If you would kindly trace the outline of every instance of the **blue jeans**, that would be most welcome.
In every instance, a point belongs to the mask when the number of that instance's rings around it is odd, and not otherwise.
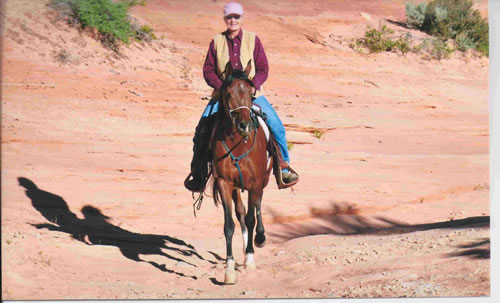
[[[260,106],[263,111],[267,116],[266,124],[267,124],[271,132],[275,138],[283,157],[283,160],[290,164],[287,142],[285,134],[285,129],[282,122],[274,109],[267,99],[263,95],[252,101],[256,104]],[[216,113],[218,109],[219,103],[217,100],[211,99],[207,105],[198,124],[197,129],[197,133],[202,120],[204,120],[208,117]]]

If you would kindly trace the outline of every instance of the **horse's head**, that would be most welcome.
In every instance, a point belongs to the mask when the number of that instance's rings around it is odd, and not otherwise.
[[[251,62],[249,61],[247,66],[244,71],[238,70],[233,70],[230,62],[228,62],[225,68],[225,78],[221,88],[222,94],[222,101],[226,115],[230,118],[237,131],[241,136],[245,137],[249,136],[254,127],[251,116],[252,96],[252,91],[254,87],[253,83],[249,80],[248,76],[251,70]]]

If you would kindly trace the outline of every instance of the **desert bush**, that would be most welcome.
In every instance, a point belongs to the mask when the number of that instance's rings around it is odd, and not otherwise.
[[[89,28],[97,31],[99,40],[107,47],[116,51],[119,49],[120,42],[128,44],[131,38],[149,42],[155,38],[151,28],[144,26],[139,26],[131,22],[131,18],[128,15],[128,8],[133,5],[145,5],[145,1],[137,0],[124,0],[120,1],[104,0],[51,0],[51,6],[64,16],[66,16],[69,22],[73,24],[77,24],[85,29]]]
[[[324,133],[323,131],[319,130],[314,130],[312,133],[312,135],[318,139],[320,139]]]
[[[425,3],[421,3],[417,5],[410,3],[406,3],[406,7],[407,25],[409,28],[420,29],[424,23],[427,4]]]
[[[394,41],[393,41],[387,37],[394,32],[385,25],[380,29],[382,30],[377,30],[372,28],[365,32],[365,36],[363,42],[365,47],[367,47],[370,51],[375,53],[385,51],[391,51],[394,47]]]
[[[402,54],[406,54],[407,52],[411,51],[411,33],[408,32],[400,36],[398,40],[396,40],[395,45],[396,49],[398,49]]]
[[[476,46],[475,42],[469,37],[465,34],[463,33],[459,33],[461,34],[458,34],[455,40],[456,41],[456,45],[458,50],[464,52],[468,50],[468,49],[475,48]]]
[[[425,39],[419,44],[413,48],[413,52],[419,54],[423,53],[428,56],[428,59],[432,59],[439,60],[450,57],[453,52],[453,48],[450,47],[446,42],[438,38],[434,37],[429,39]]]
[[[369,27],[365,33],[365,37],[358,39],[350,45],[352,49],[358,50],[361,48],[366,48],[372,53],[376,53],[390,51],[395,51],[399,50],[403,55],[410,50],[409,37],[408,35],[403,35],[396,40],[392,40],[391,35],[395,32],[389,28],[384,24],[379,30]]]
[[[128,6],[126,2],[117,2],[115,3],[110,0],[76,0],[76,15],[83,27],[89,27],[97,29],[103,37],[105,44],[109,43],[112,46],[116,45],[118,40],[128,44],[129,40],[133,35],[133,33],[129,19],[127,14]]]
[[[156,40],[157,38],[153,32],[152,28],[146,25],[140,26],[134,24],[133,23],[132,28],[134,32],[134,38],[140,41],[151,42],[152,40]]]
[[[425,17],[423,22],[419,27],[418,25],[421,19],[421,9],[416,9],[415,5],[407,4],[407,26],[418,26],[417,28],[439,38],[444,41],[451,39],[455,40],[459,50],[465,50],[473,48],[479,51],[484,55],[489,56],[489,26],[487,20],[480,15],[479,11],[472,8],[473,4],[472,0],[433,0],[425,5]]]

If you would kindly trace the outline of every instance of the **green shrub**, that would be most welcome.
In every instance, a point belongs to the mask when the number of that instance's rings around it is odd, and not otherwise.
[[[428,39],[424,39],[418,46],[414,47],[413,52],[418,53],[424,53],[428,55],[429,59],[433,59],[440,60],[445,58],[449,58],[452,53],[453,53],[453,49],[444,41],[438,38],[434,38]]]
[[[431,51],[432,57],[439,60],[445,58],[449,58],[451,54],[452,54],[454,50],[450,47],[448,46],[447,42],[440,39],[433,39],[431,42],[432,46]]]
[[[472,8],[473,4],[472,0],[431,0],[425,7],[425,17],[423,22],[419,27],[418,25],[422,17],[418,14],[422,11],[414,6],[416,5],[407,4],[407,22],[408,26],[417,26],[417,28],[439,38],[444,41],[448,39],[454,39],[457,44],[457,48],[462,51],[471,48],[478,50],[484,55],[489,56],[489,26],[487,20],[480,15],[479,11]]]
[[[369,27],[365,33],[365,37],[358,39],[349,46],[357,51],[361,48],[367,48],[371,53],[376,53],[390,51],[394,51],[399,50],[403,54],[404,54],[411,50],[408,34],[401,36],[398,40],[394,40],[389,36],[395,32],[389,28],[385,25],[383,25],[380,30]]]
[[[128,44],[131,38],[135,38],[138,40],[150,42],[155,37],[151,28],[147,26],[139,26],[131,22],[131,18],[128,15],[128,7],[135,5],[145,5],[145,0],[122,0],[117,2],[110,0],[52,0],[50,5],[62,15],[67,17],[70,23],[77,24],[84,28],[88,28],[95,29],[98,33],[98,39],[107,47],[118,52],[120,42]]]
[[[463,33],[461,33],[457,35],[455,41],[456,41],[457,49],[460,51],[464,52],[468,50],[468,49],[472,49],[476,48],[476,43],[469,37],[465,34]]]
[[[420,29],[422,26],[424,22],[425,18],[425,13],[427,5],[426,3],[421,3],[417,5],[410,3],[406,3],[406,7],[407,25],[409,28]]]
[[[395,43],[386,37],[394,32],[386,26],[384,24],[381,29],[382,30],[377,30],[373,28],[368,30],[365,34],[365,37],[363,42],[365,47],[367,47],[371,52],[376,53],[384,51],[388,51],[393,50]]]
[[[110,0],[76,0],[76,15],[83,27],[89,27],[97,29],[103,36],[104,40],[112,45],[116,45],[116,39],[128,44],[129,38],[133,36],[133,33],[130,22],[127,15],[128,5],[126,2],[117,2],[115,3]]]
[[[395,48],[399,50],[402,54],[406,54],[407,52],[411,51],[411,45],[410,41],[411,37],[411,34],[408,32],[400,37],[395,43]]]
[[[484,55],[488,57],[489,57],[489,41],[488,43],[487,39],[476,44],[476,50],[477,50]]]
[[[393,31],[384,25],[380,30],[369,27],[365,33],[364,38],[357,39],[354,43],[351,44],[351,47],[357,49],[362,48],[366,48],[372,53],[377,53],[385,51],[389,51],[393,49],[395,42],[387,38],[388,35],[393,33]]]
[[[312,135],[318,139],[320,139],[324,133],[323,131],[319,130],[314,130],[312,133]]]
[[[467,23],[473,2],[469,0],[433,0],[428,3],[426,10],[425,19],[422,26],[422,30],[435,36],[437,36],[443,39],[455,39],[456,35],[463,30],[464,25]]]
[[[152,41],[152,40],[156,40],[157,38],[153,32],[152,28],[146,25],[140,26],[134,24],[133,26],[132,24],[132,28],[134,32],[134,37],[136,40],[148,42],[148,43]]]

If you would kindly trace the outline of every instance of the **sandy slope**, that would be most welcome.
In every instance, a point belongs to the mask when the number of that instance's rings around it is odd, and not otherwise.
[[[245,28],[258,32],[271,63],[271,74],[265,85],[267,94],[286,125],[293,164],[302,179],[293,191],[279,191],[272,181],[264,193],[264,220],[269,241],[265,248],[256,250],[257,271],[249,272],[239,266],[236,286],[222,286],[225,255],[222,212],[209,198],[194,218],[191,195],[182,185],[189,167],[193,131],[210,91],[201,77],[201,67],[211,37],[224,29],[220,14],[224,3],[213,1],[194,2],[149,0],[146,7],[133,7],[133,16],[154,28],[159,39],[151,45],[133,44],[123,49],[124,58],[118,59],[85,34],[58,21],[42,1],[5,1],[2,88],[2,293],[3,299],[65,299],[359,297],[489,296],[489,190],[488,59],[462,54],[443,61],[430,61],[413,54],[402,56],[396,54],[360,55],[348,48],[349,39],[363,35],[367,24],[377,27],[382,22],[401,34],[407,30],[388,21],[404,21],[404,1],[292,1],[244,1],[248,13]],[[238,264],[243,261],[239,228],[233,242]],[[487,0],[476,4],[487,15]]]

